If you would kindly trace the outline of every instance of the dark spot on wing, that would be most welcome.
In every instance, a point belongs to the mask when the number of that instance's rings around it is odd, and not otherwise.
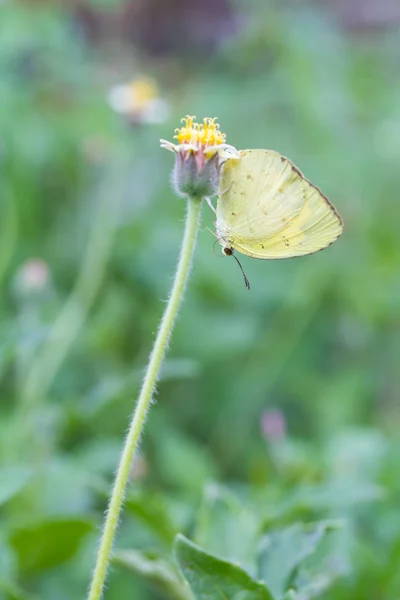
[[[251,174],[248,174],[247,177],[247,179],[252,179],[253,178]]]
[[[232,212],[232,214],[231,212],[232,216],[236,217],[237,216],[236,213]]]

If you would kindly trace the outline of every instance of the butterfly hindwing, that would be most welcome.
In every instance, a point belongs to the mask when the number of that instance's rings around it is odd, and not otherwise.
[[[219,197],[217,207],[217,235],[221,244],[235,249],[252,257],[264,259],[286,258],[309,254],[325,248],[338,238],[342,231],[342,222],[334,208],[316,186],[310,183],[290,161],[275,151],[263,150],[243,150],[240,159],[230,159],[224,165],[221,180]]]

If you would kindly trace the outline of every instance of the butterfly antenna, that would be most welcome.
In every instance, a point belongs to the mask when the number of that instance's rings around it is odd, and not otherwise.
[[[213,245],[213,248],[214,254],[220,257],[221,256],[220,254],[216,252],[215,248],[216,244],[220,241],[217,239],[216,239]]]
[[[233,255],[232,253],[233,258],[235,259],[241,270],[244,280],[245,285],[248,290],[250,290],[250,283],[239,260],[234,253]]]

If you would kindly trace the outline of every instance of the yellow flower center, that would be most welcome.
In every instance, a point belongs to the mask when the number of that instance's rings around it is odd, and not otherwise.
[[[129,90],[132,108],[139,110],[143,109],[151,102],[158,97],[158,89],[156,83],[150,78],[143,77],[132,81],[129,85]]]
[[[191,116],[187,116],[180,121],[184,124],[181,128],[176,129],[174,138],[178,140],[179,144],[190,144],[196,147],[209,147],[219,145],[225,143],[226,135],[220,131],[219,124],[215,122],[217,118],[204,118],[202,123],[196,123],[195,121],[196,117]]]

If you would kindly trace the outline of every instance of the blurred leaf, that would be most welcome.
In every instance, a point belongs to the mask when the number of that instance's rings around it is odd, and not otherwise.
[[[184,576],[188,581],[197,600],[221,600],[221,598],[243,600],[273,600],[273,596],[264,584],[256,581],[244,570],[237,564],[222,560],[206,552],[183,536],[179,534],[175,540],[174,549],[175,558]]]
[[[104,374],[102,378],[88,394],[85,402],[84,409],[88,414],[90,419],[98,412],[104,410],[114,403],[117,399],[123,395],[130,394],[132,389],[136,389],[140,384],[143,375],[144,365],[139,368],[132,370],[124,377],[115,375],[111,376]],[[194,360],[174,358],[176,359],[166,359],[161,369],[159,380],[161,382],[170,382],[168,381],[196,378],[199,374],[199,364]]]
[[[140,521],[144,523],[155,533],[157,537],[170,546],[174,539],[177,532],[176,528],[168,511],[168,507],[164,498],[160,495],[142,490],[141,491],[129,494],[125,504],[127,511],[136,516]]]
[[[200,492],[208,481],[216,478],[216,468],[211,456],[206,447],[202,446],[197,442],[174,428],[167,436],[163,437],[163,442],[156,447],[157,455],[157,459],[160,471],[167,482],[173,485],[192,492]]]
[[[353,506],[357,507],[361,503],[368,503],[384,499],[384,491],[382,486],[364,481],[358,481],[355,477],[353,480],[343,481],[329,481],[322,485],[308,486],[302,486],[296,493],[294,497],[289,500],[289,505],[296,506],[296,505],[315,510],[325,510],[329,508],[343,509]]]
[[[93,522],[86,519],[59,519],[45,521],[17,528],[10,536],[10,542],[17,554],[20,568],[22,572],[33,572],[54,567],[68,560],[75,554],[83,540],[93,528]]]
[[[196,528],[194,534],[194,541],[208,551],[224,559],[237,561],[250,569],[254,564],[256,545],[256,536],[259,530],[259,521],[256,516],[244,507],[229,489],[211,482],[206,486],[202,503],[198,512]]]
[[[93,472],[83,468],[82,463],[67,457],[58,455],[46,462],[40,475],[35,483],[41,489],[41,495],[40,514],[57,518],[61,516],[65,517],[85,514],[90,509],[92,502],[92,487],[97,478]]]
[[[12,498],[22,490],[28,483],[32,475],[32,471],[28,467],[20,466],[13,467],[5,467],[0,470],[0,505],[3,504]]]
[[[192,600],[193,596],[187,583],[181,578],[179,574],[167,560],[159,556],[153,556],[134,550],[126,550],[124,551],[118,551],[114,554],[113,559],[114,564],[120,565],[147,579],[173,600]]]
[[[369,481],[376,477],[387,453],[387,442],[383,433],[376,430],[366,429],[354,428],[352,429],[344,429],[334,436],[328,445],[327,452],[327,457],[331,463],[335,474],[338,478],[351,480],[355,478],[360,479],[361,474],[365,481]]]
[[[274,531],[263,537],[260,548],[260,573],[274,594],[278,597],[284,593],[289,583],[294,572],[307,557],[316,551],[317,547],[329,531],[337,527],[333,522],[326,521],[313,524],[303,524],[299,523],[281,530]]]
[[[75,458],[75,463],[79,464],[80,469],[86,474],[86,480],[88,484],[88,473],[92,480],[99,476],[108,478],[113,475],[115,468],[118,463],[120,456],[122,443],[120,438],[108,438],[104,435],[100,439],[90,438],[88,442],[80,446]],[[109,491],[107,487],[107,497]]]
[[[300,586],[296,593],[292,592],[293,594],[293,600],[311,600],[314,598],[323,598],[322,594],[328,589],[329,589],[340,574],[340,572],[332,572],[330,573],[322,573],[316,576],[313,576],[310,580],[306,585]]]
[[[0,539],[0,578],[5,579],[11,578],[15,575],[16,567],[15,553],[6,542],[2,539]]]
[[[16,584],[11,581],[0,579],[0,600],[6,599],[9,600],[38,600],[36,595],[34,596],[22,589]]]

